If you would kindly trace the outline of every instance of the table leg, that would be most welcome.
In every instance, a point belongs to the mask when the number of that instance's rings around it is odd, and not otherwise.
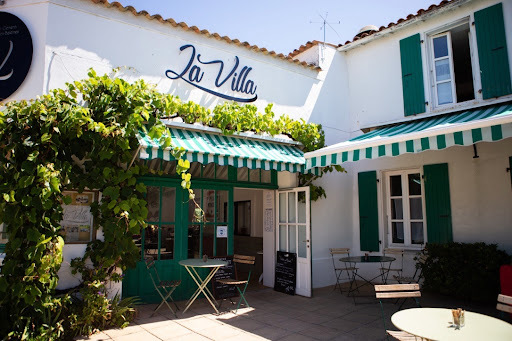
[[[213,277],[220,267],[216,267],[212,269],[206,278],[202,281],[200,276],[192,266],[192,272],[189,266],[185,266],[190,275],[198,287],[198,288],[191,297],[187,303],[183,313],[185,313],[201,292],[203,293],[217,313],[219,313],[218,309],[214,303],[215,299],[207,287],[207,285]]]

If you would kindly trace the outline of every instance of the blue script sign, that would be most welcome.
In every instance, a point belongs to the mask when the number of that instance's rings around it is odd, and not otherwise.
[[[196,54],[196,48],[192,45],[188,44],[180,47],[180,52],[190,48],[191,54],[188,63],[184,69],[179,73],[170,69],[165,72],[166,76],[171,79],[181,79],[189,84],[206,92],[225,99],[240,102],[254,102],[257,98],[256,91],[257,87],[254,82],[247,77],[253,68],[245,66],[238,72],[239,62],[239,58],[235,55],[235,64],[227,75],[223,75],[224,67],[224,62],[220,60],[205,61],[201,60],[201,54]],[[226,95],[200,85],[204,75],[200,65],[219,65],[214,85],[218,88],[224,85],[231,78],[231,91],[254,96],[249,98],[237,97]],[[196,61],[200,64],[195,65]]]

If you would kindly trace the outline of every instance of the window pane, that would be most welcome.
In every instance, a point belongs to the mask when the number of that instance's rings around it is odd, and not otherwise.
[[[411,224],[411,240],[412,244],[423,244],[424,242],[423,227],[423,223],[421,222],[414,222],[412,223]]]
[[[215,178],[215,165],[214,163],[210,163],[206,165],[203,165],[203,178]]]
[[[307,256],[307,247],[306,236],[307,238],[306,231],[306,226],[304,225],[299,225],[298,228],[298,257],[306,258]]]
[[[288,222],[293,223],[297,222],[296,221],[296,194],[295,192],[292,192],[288,193]]]
[[[214,248],[214,227],[216,227],[212,224],[206,224],[204,225],[203,226],[203,249],[202,254],[204,255],[205,254],[210,258],[214,256],[213,252]]]
[[[188,232],[188,258],[199,258],[201,257],[199,248],[200,246],[199,240],[200,234],[200,225],[189,225]]]
[[[306,223],[306,196],[305,192],[298,192],[298,205],[297,209],[298,213],[298,222],[301,223]]]
[[[227,238],[216,238],[216,256],[226,256],[227,254]]]
[[[199,221],[197,220],[201,217],[197,213],[201,213],[195,209],[197,208],[196,203],[200,206],[201,204],[201,190],[199,189],[194,189],[193,192],[195,195],[195,199],[193,200],[189,200],[188,203],[189,208],[188,209],[188,218],[189,222]]]
[[[403,204],[402,199],[391,199],[391,219],[403,219]]]
[[[164,225],[166,226],[162,226],[161,239],[160,259],[173,259],[174,251],[175,230],[173,225]]]
[[[450,62],[448,58],[440,60],[439,60],[435,62],[436,81],[438,82],[451,79],[450,68]]]
[[[289,252],[294,253],[298,252],[297,251],[297,246],[296,248],[297,241],[297,237],[296,233],[297,227],[295,226],[289,226]]]
[[[203,190],[203,205],[204,217],[206,222],[214,222],[215,216],[215,190]]]
[[[287,234],[286,225],[279,225],[279,251],[283,251],[286,252],[287,250]]]
[[[162,199],[162,222],[174,222],[175,220],[175,198],[176,188],[165,187],[163,188]]]
[[[144,231],[145,238],[144,241],[144,246],[145,254],[154,258],[157,259],[158,253],[158,226],[156,225],[148,225]]]
[[[410,198],[410,218],[413,219],[423,219],[422,208],[422,199],[420,198]]]
[[[227,222],[228,220],[228,209],[227,205],[228,201],[228,191],[222,190],[218,190],[216,191],[217,199],[217,203],[216,222]]]
[[[404,232],[403,223],[401,222],[392,222],[392,242],[395,243],[404,243]]]
[[[244,168],[238,168],[237,171],[237,180],[240,181],[248,181],[248,179],[249,169],[246,167],[242,167]]]
[[[408,177],[409,195],[421,195],[421,178],[419,173],[414,173],[416,174],[409,174]]]
[[[260,182],[260,169],[253,169],[249,170],[249,181],[252,182]]]
[[[390,177],[390,188],[391,196],[401,196],[402,194],[402,190],[401,175],[395,175]]]
[[[448,56],[448,47],[447,36],[442,36],[433,39],[434,51],[434,56],[435,58],[439,58],[444,56]]]
[[[271,171],[262,169],[261,172],[261,182],[264,183],[271,183]]]
[[[280,193],[279,196],[279,222],[286,222],[286,208],[287,210],[286,201],[286,193]]]
[[[216,168],[216,179],[227,180],[228,178],[228,166],[221,166],[217,165]]]
[[[158,187],[148,186],[147,189],[147,195],[146,195],[148,211],[147,221],[150,222],[158,222],[159,220],[160,202],[160,188]]]
[[[453,102],[452,93],[452,85],[451,81],[449,82],[448,82],[437,84],[437,88],[438,104],[440,105],[444,104],[451,103]]]

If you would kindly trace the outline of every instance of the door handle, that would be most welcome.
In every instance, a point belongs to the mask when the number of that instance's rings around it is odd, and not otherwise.
[[[303,240],[303,242],[309,242],[309,240]]]

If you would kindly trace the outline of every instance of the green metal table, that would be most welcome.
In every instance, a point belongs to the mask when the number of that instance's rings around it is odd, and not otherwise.
[[[212,294],[207,287],[208,284],[215,274],[219,269],[228,263],[225,261],[214,259],[208,259],[206,262],[202,259],[188,259],[179,261],[180,265],[185,267],[188,272],[198,287],[187,303],[187,304],[183,312],[184,314],[199,295],[201,293],[203,293],[217,313],[218,314],[219,312],[216,305],[216,301]],[[196,268],[211,268],[209,273],[203,280],[196,270]]]
[[[453,319],[451,309],[441,308],[413,308],[399,311],[392,315],[391,320],[394,325],[399,329],[416,336],[429,340],[491,340],[495,341],[506,340],[512,340],[512,325],[496,318],[477,313],[465,311],[465,326],[456,329],[452,324]]]

